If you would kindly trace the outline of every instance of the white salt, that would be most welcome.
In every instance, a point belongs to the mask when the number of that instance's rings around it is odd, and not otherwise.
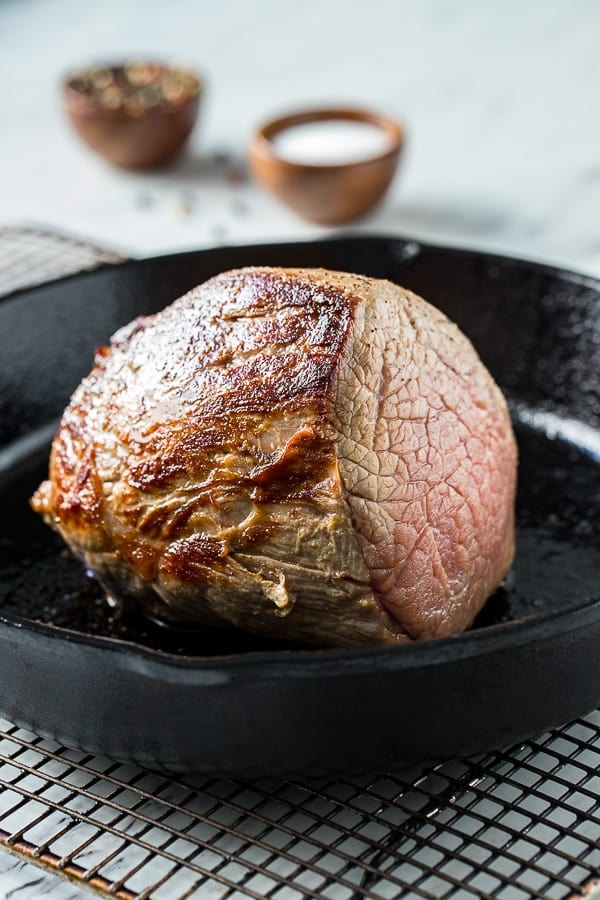
[[[365,121],[330,119],[294,125],[274,135],[271,142],[275,153],[280,158],[293,163],[315,165],[333,165],[364,161],[387,152],[391,147],[390,136],[381,128]]]

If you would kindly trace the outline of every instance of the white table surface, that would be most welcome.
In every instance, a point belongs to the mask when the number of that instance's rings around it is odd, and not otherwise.
[[[366,103],[396,113],[406,121],[409,140],[401,171],[383,207],[352,230],[404,234],[440,242],[488,248],[600,274],[600,4],[595,0],[341,0],[195,2],[191,0],[102,0],[102,4],[57,0],[2,0],[0,8],[0,222],[26,221],[54,225],[140,255],[215,244],[305,238],[332,232],[306,224],[252,184],[232,185],[212,157],[223,150],[243,162],[252,127],[275,112],[332,101]],[[67,126],[59,103],[58,82],[65,70],[95,61],[139,54],[186,61],[206,74],[207,93],[188,155],[174,168],[150,176],[112,170],[80,145]]]
[[[399,115],[407,124],[409,139],[401,170],[383,207],[351,230],[392,233],[540,259],[600,275],[600,4],[595,0],[368,0],[308,0],[298,4],[279,0],[225,0],[212,4],[189,0],[103,0],[100,4],[59,0],[1,0],[0,11],[0,221],[48,224],[139,256],[218,244],[309,238],[332,233],[303,222],[247,180],[238,183],[234,169],[244,166],[245,151],[253,126],[274,113],[309,105],[336,102],[368,104]],[[109,168],[80,145],[67,126],[59,102],[58,83],[65,70],[91,62],[139,55],[181,60],[202,70],[209,85],[188,154],[175,167],[156,174],[129,174]],[[0,852],[0,898],[74,900],[89,893]],[[215,162],[218,153],[231,156],[233,165]]]

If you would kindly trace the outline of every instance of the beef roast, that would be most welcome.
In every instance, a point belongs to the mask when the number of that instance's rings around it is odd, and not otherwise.
[[[513,556],[516,447],[504,399],[467,338],[442,313],[412,293],[386,281],[323,270],[251,268],[224,273],[199,286],[157,315],[137,319],[97,352],[93,370],[75,392],[61,422],[52,449],[49,480],[43,483],[31,502],[113,596],[135,599],[151,612],[172,620],[236,626],[258,634],[318,645],[352,646],[389,643],[447,635],[464,630],[508,571]]]

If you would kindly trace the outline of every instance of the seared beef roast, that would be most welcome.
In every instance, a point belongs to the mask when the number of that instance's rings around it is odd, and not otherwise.
[[[133,599],[167,619],[234,626],[263,635],[319,645],[351,646],[388,643],[446,635],[464,630],[510,568],[514,541],[515,443],[503,397],[466,337],[440,312],[410,292],[386,281],[322,270],[251,268],[222,274],[195,289],[157,315],[137,319],[97,352],[94,368],[73,395],[53,444],[49,480],[43,483],[31,502],[113,596]]]

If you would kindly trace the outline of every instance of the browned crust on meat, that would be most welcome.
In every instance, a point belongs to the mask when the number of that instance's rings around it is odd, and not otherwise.
[[[52,516],[66,530],[82,534],[82,545],[89,541],[88,529],[101,530],[105,511],[104,488],[96,467],[95,447],[100,433],[114,434],[123,452],[119,477],[132,491],[166,490],[182,479],[204,483],[207,490],[225,477],[231,489],[253,489],[257,501],[284,502],[316,495],[336,455],[327,413],[329,387],[351,324],[356,298],[333,288],[330,280],[310,279],[303,285],[283,271],[252,269],[226,273],[186,295],[162,313],[158,329],[156,317],[141,317],[117,333],[109,346],[97,351],[94,369],[75,393],[63,417],[53,449],[50,470],[52,490],[36,494],[32,503],[37,511]],[[292,435],[284,447],[263,450],[255,439],[275,417],[283,420],[300,412],[308,424]],[[130,390],[132,356],[149,356],[142,364],[151,369],[154,340],[160,346],[155,379],[142,374],[135,389]],[[213,457],[232,453],[240,458],[240,465],[216,475]],[[153,534],[147,523],[131,522],[143,532]],[[179,322],[181,309],[187,329],[183,334]]]
[[[355,310],[367,280],[356,276],[356,293],[348,276],[317,271],[247,269],[222,274],[189,293],[157,316],[139,318],[114,336],[109,346],[97,351],[94,368],[75,393],[63,417],[52,453],[49,481],[38,490],[31,503],[93,568],[127,565],[138,580],[165,594],[175,582],[208,596],[234,577],[259,582],[261,591],[279,598],[279,561],[269,562],[280,540],[290,542],[295,522],[312,517],[314,530],[320,521],[328,554],[341,544],[350,548],[349,570],[336,570],[332,561],[316,559],[314,579],[337,580],[347,594],[365,603],[354,611],[371,622],[369,640],[393,639],[400,629],[373,598],[364,564],[354,542],[339,477],[334,432],[330,423],[331,387],[343,350],[351,336]],[[240,507],[249,509],[247,518],[228,527],[227,515],[236,515]],[[293,589],[294,571],[290,571],[280,596]]]

